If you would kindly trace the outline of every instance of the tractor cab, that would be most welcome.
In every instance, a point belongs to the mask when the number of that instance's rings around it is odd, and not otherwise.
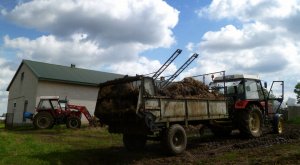
[[[216,77],[213,79],[213,83],[209,84],[212,90],[216,90],[224,95],[228,101],[229,110],[238,109],[245,109],[249,103],[255,103],[261,107],[261,109],[266,110],[266,113],[275,113],[279,108],[283,100],[283,81],[273,81],[273,82],[269,91],[267,89],[267,84],[262,85],[261,81],[257,75],[234,74],[236,75],[231,75]],[[278,102],[279,106],[274,107],[274,102]],[[277,96],[273,93],[273,92],[277,92]]]
[[[68,100],[64,99],[66,100],[60,100],[58,101],[61,108],[61,109],[65,111],[66,110],[68,110]]]
[[[46,110],[61,110],[61,108],[59,102],[59,97],[57,96],[41,96],[40,99],[40,101],[37,108],[37,111]]]
[[[59,96],[41,96],[40,99],[40,101],[36,110],[38,112],[46,111],[50,113],[53,116],[55,116],[60,119],[60,117],[62,121],[64,117],[67,109],[67,102],[64,100],[59,100]]]
[[[264,90],[261,84],[261,82],[258,76],[252,75],[227,75],[229,76],[220,77],[216,77],[211,85],[211,89],[216,89],[220,92],[227,96],[235,97],[236,99],[243,100],[262,100],[266,99],[266,97],[263,92],[264,92]]]

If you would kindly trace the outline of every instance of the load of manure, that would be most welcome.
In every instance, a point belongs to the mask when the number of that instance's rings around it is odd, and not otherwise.
[[[191,98],[216,99],[221,98],[224,96],[223,95],[215,91],[213,91],[209,90],[209,87],[202,82],[193,78],[189,77],[188,78],[184,78],[182,81],[171,83],[170,85],[159,91],[160,95],[165,96],[167,96],[173,98],[182,98],[187,97]]]
[[[98,117],[100,113],[121,112],[135,112],[138,99],[139,90],[137,86],[130,83],[124,83],[116,84],[105,86],[100,88],[98,98],[95,114]],[[196,98],[211,99],[215,99],[222,98],[222,95],[214,91],[209,90],[209,87],[200,81],[189,77],[190,78],[185,78],[181,81],[172,83],[168,86],[163,89],[158,89],[158,96],[170,97],[173,98]]]

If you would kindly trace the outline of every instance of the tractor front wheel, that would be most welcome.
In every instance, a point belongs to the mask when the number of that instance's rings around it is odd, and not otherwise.
[[[34,118],[33,125],[34,123],[35,128],[44,129],[49,129],[53,127],[53,122],[54,120],[51,114],[47,112],[39,112]]]
[[[81,127],[81,120],[77,117],[70,117],[68,118],[67,119],[67,123],[66,124],[67,128],[76,129]]]
[[[274,133],[278,134],[282,134],[284,130],[284,121],[282,117],[282,116],[279,115],[275,115],[274,118],[273,125],[273,129]]]

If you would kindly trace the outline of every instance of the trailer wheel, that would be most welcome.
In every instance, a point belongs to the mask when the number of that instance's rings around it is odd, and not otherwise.
[[[282,117],[283,116],[278,115],[275,115],[274,118],[273,125],[273,129],[274,133],[278,134],[282,134],[284,129],[284,121]]]
[[[39,112],[34,118],[33,124],[35,128],[44,129],[48,129],[52,128],[54,124],[54,120],[51,114],[47,112]]]
[[[255,137],[259,137],[262,135],[262,131],[263,121],[261,112],[258,107],[254,106],[250,106],[248,109],[242,110],[240,111],[239,122],[239,129],[242,135],[243,135],[250,138]]]
[[[125,147],[128,151],[142,151],[140,150],[144,149],[145,145],[146,145],[147,137],[146,135],[136,134],[123,134],[123,143]]]
[[[187,142],[187,138],[186,133],[184,129],[181,125],[177,124],[174,124],[168,129],[165,135],[166,136],[164,140],[165,140],[165,146],[168,152],[173,155],[179,154],[183,152],[186,148]]]
[[[66,124],[67,128],[76,129],[81,127],[81,120],[77,117],[69,117],[68,119],[67,117],[67,121]]]

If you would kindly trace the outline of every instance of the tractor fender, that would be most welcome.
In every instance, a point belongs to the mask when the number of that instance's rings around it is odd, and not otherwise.
[[[248,100],[239,100],[235,102],[235,109],[245,109],[247,106],[249,102]]]
[[[255,105],[261,109],[261,110],[264,109],[262,105],[261,104],[261,103],[255,101],[245,100],[238,100],[240,101],[236,101],[235,105],[235,109],[245,109],[250,105]]]

